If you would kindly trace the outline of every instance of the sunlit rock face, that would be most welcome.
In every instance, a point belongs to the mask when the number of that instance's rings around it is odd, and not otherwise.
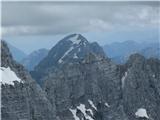
[[[39,86],[31,77],[27,71],[25,70],[23,66],[17,63],[13,60],[6,43],[2,41],[1,44],[1,73],[2,77],[1,86],[1,100],[2,104],[1,109],[2,120],[36,120],[34,119],[43,120],[51,120],[55,119],[55,113],[54,109],[51,105],[50,103],[45,96],[45,94]]]

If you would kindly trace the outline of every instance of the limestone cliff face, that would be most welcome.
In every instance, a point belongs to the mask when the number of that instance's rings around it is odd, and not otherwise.
[[[85,57],[77,62],[69,62],[65,63],[60,67],[54,71],[49,71],[48,74],[43,77],[44,84],[43,88],[46,93],[48,98],[52,103],[56,105],[57,116],[62,120],[80,119],[99,120],[135,120],[144,119],[157,120],[160,118],[159,114],[160,108],[160,100],[159,93],[160,83],[159,78],[160,70],[160,61],[157,59],[146,59],[142,56],[138,54],[131,55],[129,59],[126,64],[120,66],[115,64],[107,58],[92,51],[88,53]],[[145,116],[143,112],[146,112]],[[139,114],[139,110],[141,114]]]
[[[79,119],[100,120],[148,120],[159,120],[160,104],[160,83],[159,79],[160,71],[160,61],[157,59],[146,59],[142,56],[138,54],[132,55],[126,64],[120,67],[111,62],[110,60],[93,54],[89,54],[82,62],[64,65],[62,69],[60,69],[55,72],[48,74],[45,79],[44,89],[47,94],[49,100],[56,105],[57,114],[61,120],[65,119],[66,120],[76,119],[74,117],[74,112]],[[146,115],[142,116],[138,114],[138,110],[144,110],[146,113]],[[84,113],[83,110],[88,111],[88,112]]]
[[[6,43],[2,41],[1,44],[1,71],[2,75],[1,88],[1,98],[2,106],[1,104],[2,116],[2,120],[51,120],[55,119],[55,111],[53,105],[51,106],[50,102],[47,99],[45,94],[39,86],[31,77],[27,71],[25,70],[23,66],[17,63],[13,60]],[[21,80],[19,81],[14,80],[13,79],[12,84],[8,84],[6,81],[11,81],[12,77],[9,78],[10,74],[11,76],[13,73],[17,78]],[[8,70],[7,72],[4,70]]]
[[[87,110],[87,108],[92,110],[94,115],[90,115],[91,118],[95,120],[110,119],[108,118],[116,119],[121,118],[119,119],[124,119],[123,110],[123,106],[120,105],[121,93],[121,82],[119,77],[117,73],[118,69],[116,65],[112,63],[109,59],[107,59],[97,56],[93,54],[89,54],[82,62],[78,63],[64,65],[64,67],[56,72],[52,73],[51,73],[46,77],[45,82],[44,89],[46,92],[51,103],[55,103],[56,105],[57,115],[62,119],[69,120],[73,119],[70,109],[75,109],[82,104],[84,104]],[[91,100],[96,108],[96,109],[90,104]],[[80,118],[86,118],[83,113]],[[66,116],[63,114],[67,114]]]
[[[155,120],[156,120],[160,119],[160,114],[159,116],[160,110],[160,90],[159,92],[160,86],[160,61],[157,59],[146,59],[142,56],[138,54],[133,54],[135,55],[131,55],[129,60],[128,61],[125,66],[126,66],[125,74],[126,74],[123,82],[124,86],[122,90],[123,96],[123,104],[125,112],[128,115],[129,119],[136,119],[135,116],[135,111],[136,111],[140,108],[144,108],[147,110],[149,118]]]

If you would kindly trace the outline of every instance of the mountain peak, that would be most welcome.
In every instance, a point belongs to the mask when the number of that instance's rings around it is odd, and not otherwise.
[[[71,36],[69,40],[74,44],[79,44],[81,41],[81,39],[79,39],[79,34],[74,34],[74,36],[72,38]]]
[[[41,79],[46,74],[48,74],[48,71],[53,71],[57,69],[57,68],[61,68],[64,65],[70,63],[76,63],[82,61],[85,57],[87,55],[90,53],[95,53],[93,54],[98,55],[105,56],[105,55],[102,48],[96,43],[93,43],[93,44],[87,41],[87,39],[80,34],[72,34],[67,36],[61,40],[51,49],[46,57],[41,61],[40,62],[35,68],[33,72],[31,72],[33,78],[35,78],[41,84],[40,78]]]
[[[69,35],[62,40],[73,42],[71,43],[74,45],[82,45],[80,44],[85,45],[89,43],[85,37],[80,34],[75,33],[70,35]]]

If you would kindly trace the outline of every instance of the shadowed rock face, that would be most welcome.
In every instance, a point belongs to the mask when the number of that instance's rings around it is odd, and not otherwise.
[[[101,57],[97,56],[94,54],[89,54],[82,62],[64,65],[62,69],[60,69],[55,72],[51,73],[45,78],[44,89],[46,92],[49,100],[56,105],[58,116],[62,119],[69,120],[73,119],[73,111],[76,111],[77,115],[79,119],[86,118],[85,115],[79,108],[81,105],[85,105],[85,110],[92,109],[93,115],[88,114],[91,118],[89,119],[100,120],[159,120],[160,104],[160,83],[159,79],[160,71],[160,61],[157,59],[146,59],[142,56],[138,54],[132,55],[125,65],[120,67],[114,64],[108,59]],[[150,118],[140,117],[136,116],[136,110],[143,108],[147,111],[147,116]],[[96,108],[96,111],[90,103],[89,100],[91,100]]]
[[[2,109],[1,107],[2,113],[2,120],[51,120],[55,119],[55,108],[52,107],[50,103],[45,96],[45,94],[39,86],[30,76],[23,66],[17,63],[13,60],[6,43],[2,41],[1,44],[1,71],[3,67],[4,68],[10,68],[12,72],[14,72],[15,73],[17,77],[21,79],[21,82],[19,82],[15,81],[13,85],[8,84],[4,84],[3,77],[4,74],[2,74],[1,95]]]
[[[32,77],[36,79],[39,84],[42,85],[43,83],[43,77],[47,75],[45,74],[48,74],[48,72],[53,71],[63,66],[64,64],[73,63],[77,62],[82,61],[87,54],[92,53],[102,56],[105,56],[105,53],[104,53],[102,48],[96,43],[89,43],[86,38],[79,34],[72,34],[64,38],[60,41],[50,50],[48,54],[35,68],[31,73]]]
[[[68,120],[72,118],[62,115],[66,112],[70,112],[69,109],[74,109],[81,104],[83,104],[87,107],[93,111],[94,115],[90,117],[96,120],[109,119],[109,117],[113,117],[114,119],[118,119],[118,117],[122,118],[123,120],[124,116],[120,114],[124,113],[123,112],[121,106],[120,108],[121,90],[121,82],[117,72],[118,69],[116,65],[111,62],[110,60],[97,56],[93,54],[89,54],[81,63],[76,63],[68,65],[68,64],[63,66],[63,69],[58,70],[57,72],[51,73],[46,77],[44,88],[48,96],[49,100],[53,103],[55,102],[58,114],[59,115],[61,119],[63,119]],[[90,105],[89,100],[91,100],[96,107],[98,109],[96,110]],[[107,106],[104,104],[106,103],[110,104]]]
[[[160,119],[160,114],[159,116],[160,108],[160,80],[160,61],[157,59],[146,59],[142,56],[138,54],[133,54],[135,55],[130,56],[130,58],[126,64],[127,67],[126,68],[125,72],[127,72],[127,76],[126,76],[124,84],[124,88],[122,89],[123,97],[123,103],[124,109],[126,113],[129,117],[129,119],[135,119],[135,111],[139,108],[144,108],[147,110],[148,114],[149,117],[155,120],[156,120]]]

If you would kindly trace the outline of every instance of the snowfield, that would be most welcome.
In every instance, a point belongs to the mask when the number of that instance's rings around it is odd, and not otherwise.
[[[0,69],[1,73],[0,71],[1,79],[1,84],[5,84],[14,85],[14,81],[22,82],[23,81],[19,78],[17,76],[14,71],[11,70],[10,67],[4,68],[6,67],[0,67]]]
[[[146,118],[149,119],[149,115],[148,117],[146,109],[142,108],[139,108],[136,113],[135,112],[136,117],[142,118]]]

